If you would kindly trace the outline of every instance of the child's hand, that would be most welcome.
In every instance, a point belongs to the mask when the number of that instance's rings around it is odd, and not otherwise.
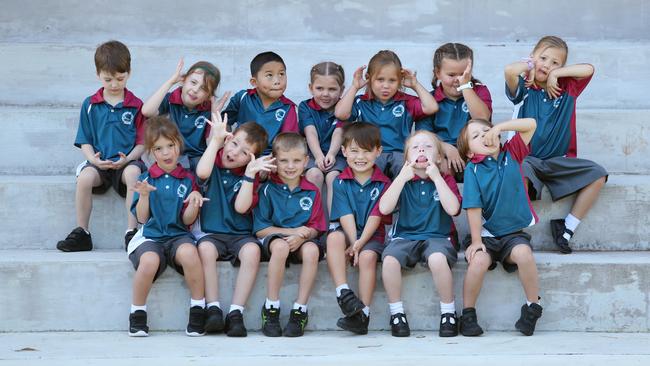
[[[197,191],[192,191],[188,196],[183,202],[189,206],[196,208],[198,208],[202,207],[203,203],[210,200],[209,198],[205,198]]]
[[[215,139],[218,143],[223,143],[228,136],[232,135],[227,129],[227,125],[228,117],[226,114],[222,121],[221,113],[212,112],[212,121],[208,120],[206,121],[211,127],[210,135],[210,139]]]
[[[255,177],[256,174],[260,172],[270,172],[274,168],[276,168],[276,165],[274,165],[275,158],[270,155],[263,156],[256,159],[254,154],[250,152],[250,161],[247,165],[245,172],[245,175],[249,177]]]
[[[468,64],[463,73],[461,76],[457,77],[457,82],[458,80],[460,86],[466,84],[471,81],[472,77],[472,61],[473,60],[469,59]]]
[[[487,253],[487,250],[485,246],[482,242],[478,242],[474,243],[474,242],[466,249],[465,253],[465,257],[469,265],[473,259],[476,253],[480,250],[485,251],[483,252]]]
[[[109,160],[103,160],[100,158],[102,153],[99,152],[95,153],[94,158],[89,162],[101,170],[105,170],[112,169],[113,167],[113,162]]]
[[[548,95],[550,99],[555,99],[559,97],[562,93],[562,89],[559,86],[557,77],[553,71],[551,71],[548,76],[546,86],[546,90]]]
[[[295,229],[296,235],[300,236],[301,238],[306,239],[311,235],[311,229],[305,226],[302,226]]]
[[[304,243],[305,239],[298,235],[290,235],[284,238],[284,239],[289,245],[290,252],[294,252],[300,248],[300,246]]]
[[[174,73],[169,80],[170,81],[172,85],[179,83],[183,81],[182,70],[183,70],[184,62],[183,58],[181,58],[178,63],[176,69]]]
[[[328,153],[325,157],[324,160],[324,169],[320,169],[322,170],[325,172],[326,172],[331,169],[334,165],[336,161],[336,155]]]
[[[113,162],[112,163],[112,169],[117,170],[121,169],[122,168],[128,163],[127,158],[127,157],[124,153],[120,152],[118,152],[119,157],[120,157],[117,161]]]
[[[401,72],[403,79],[402,85],[408,88],[414,89],[418,82],[416,75],[416,72],[414,72],[408,69],[402,68]]]
[[[351,261],[353,266],[357,266],[358,264],[360,251],[363,247],[362,243],[358,240],[356,240],[353,245],[348,248],[347,252],[350,257],[351,257]]]
[[[532,67],[528,72],[525,84],[525,87],[530,87],[534,85],[535,83],[535,71],[536,67],[535,64],[535,60],[531,58],[531,63]]]
[[[147,182],[148,178],[148,177],[141,181],[137,181],[134,186],[133,189],[135,192],[139,193],[141,197],[148,197],[150,193],[151,192],[156,190],[156,187],[155,187],[151,185]]]
[[[353,75],[353,79],[352,86],[358,90],[362,88],[366,85],[368,81],[364,78],[363,74],[364,70],[366,67],[366,65],[360,67],[356,70],[355,71]]]
[[[214,114],[220,114],[226,102],[230,97],[231,95],[231,91],[227,91],[221,98],[217,100],[216,96],[212,96],[211,99],[211,112]]]
[[[413,179],[415,175],[414,169],[413,167],[415,164],[415,162],[405,162],[399,174],[398,173],[398,178],[400,178],[407,182]]]
[[[447,168],[451,170],[452,169],[457,172],[462,172],[465,167],[465,163],[460,156],[458,151],[456,147],[450,144],[443,144],[443,151],[446,157],[447,161]]]
[[[484,144],[488,146],[499,146],[500,144],[500,137],[499,135],[501,131],[498,127],[499,126],[494,126],[484,135],[483,140]]]
[[[433,179],[441,176],[441,174],[437,164],[434,162],[430,162],[425,171],[428,177],[432,180],[435,180]]]

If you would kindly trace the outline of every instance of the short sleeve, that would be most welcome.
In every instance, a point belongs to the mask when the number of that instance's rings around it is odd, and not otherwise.
[[[332,209],[331,207],[330,221],[339,221],[341,217],[346,215],[353,214],[353,210],[345,193],[344,185],[345,183],[342,179],[337,179],[333,184]]]
[[[270,197],[268,197],[267,192],[269,188],[269,184],[267,183],[260,188],[260,192],[258,201],[253,210],[253,233],[257,233],[257,232],[273,225],[272,220],[272,209]]]
[[[507,83],[505,85],[505,90],[507,98],[514,104],[518,104],[523,100],[525,93],[526,90],[525,85],[525,81],[523,77],[519,75],[518,83],[516,91],[514,95],[511,95]]]
[[[298,110],[298,116],[300,133],[304,135],[304,129],[308,126],[315,124],[313,116],[310,110],[311,108],[306,104],[308,103],[304,101],[300,103]]]
[[[144,136],[145,132],[145,126],[146,120],[140,108],[137,113],[135,120],[136,130],[136,139],[135,144],[138,145],[143,145],[145,140]]]
[[[351,122],[360,121],[361,117],[361,108],[360,103],[363,103],[360,95],[357,95],[352,105],[350,116],[347,120]]]
[[[528,155],[530,151],[528,147],[524,142],[519,132],[517,132],[504,144],[503,149],[509,152],[515,160],[521,164]]]
[[[390,183],[385,183],[384,186],[377,199],[374,206],[372,208],[369,216],[380,216],[381,218],[381,223],[384,225],[390,225],[392,222],[392,214],[384,215],[383,215],[379,209],[379,203],[384,194],[388,189],[390,187]]]
[[[463,209],[474,208],[483,208],[483,204],[481,195],[480,188],[477,177],[474,170],[477,166],[473,163],[471,163],[466,166],[464,176],[463,191],[462,198],[463,196],[462,207]]]
[[[424,113],[421,101],[418,97],[412,96],[409,95],[407,100],[405,102],[405,108],[411,115],[414,121],[418,121],[422,119],[427,117],[428,115]]]
[[[232,97],[231,98],[227,106],[222,113],[222,117],[228,115],[228,126],[238,122],[238,116],[242,99],[244,98],[247,92],[246,90],[241,90]]]
[[[491,95],[487,86],[480,84],[474,88],[475,92],[482,102],[487,106],[491,113],[493,111],[492,106],[492,100]]]
[[[281,132],[298,132],[299,130],[298,125],[298,121],[295,104],[290,106],[281,128]]]
[[[74,145],[80,148],[84,144],[91,144],[94,148],[94,142],[92,134],[92,128],[90,124],[90,120],[89,116],[92,105],[90,102],[90,97],[83,102],[80,112],[79,125]]]
[[[587,77],[581,79],[571,78],[573,77],[561,78],[559,80],[559,86],[564,90],[570,95],[574,97],[578,97],[583,91],[592,79],[593,74]]]
[[[449,187],[456,197],[460,205],[462,205],[462,197],[459,191],[458,186],[453,175],[447,174],[443,176],[443,178],[448,187]]]
[[[315,191],[315,195],[314,202],[309,220],[306,226],[310,228],[314,229],[321,233],[327,230],[326,220],[322,205],[322,200],[319,191]]]
[[[170,106],[169,98],[170,100],[171,92],[170,92],[166,94],[158,108],[158,114],[161,115],[168,114],[170,109],[169,104]]]

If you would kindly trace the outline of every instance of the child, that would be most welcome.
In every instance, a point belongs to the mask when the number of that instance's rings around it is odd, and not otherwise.
[[[92,240],[89,231],[89,221],[92,208],[92,193],[105,193],[111,186],[125,199],[127,215],[127,230],[125,236],[125,248],[137,230],[137,221],[130,211],[133,194],[132,189],[138,177],[145,169],[145,164],[139,159],[144,151],[143,140],[144,121],[140,109],[143,103],[126,88],[126,83],[130,75],[130,54],[128,49],[122,42],[110,41],[99,46],[95,53],[95,62],[98,79],[103,86],[95,94],[85,99],[82,105],[78,130],[74,145],[80,148],[86,160],[77,167],[77,182],[75,198],[77,227],[65,239],[57,242],[57,248],[64,252],[87,251],[92,250]]]
[[[403,163],[404,140],[409,136],[414,122],[434,113],[439,109],[435,100],[418,81],[414,72],[403,68],[400,60],[394,52],[387,50],[382,50],[372,57],[368,65],[368,71],[364,80],[363,74],[364,66],[357,69],[354,74],[354,79],[350,88],[345,93],[335,109],[335,115],[339,120],[360,121],[366,121],[377,125],[381,131],[383,151],[376,163],[382,171],[386,172],[389,177],[395,177],[399,173]],[[403,85],[416,91],[418,97],[405,94],[399,91]],[[366,94],[356,96],[357,91],[366,86]]]
[[[384,249],[385,225],[391,223],[391,217],[383,215],[379,212],[378,203],[381,196],[389,186],[390,181],[374,163],[381,153],[381,136],[378,128],[370,123],[360,122],[346,125],[343,136],[343,153],[347,160],[348,165],[335,182],[332,193],[333,199],[330,221],[338,226],[327,235],[327,261],[331,276],[336,288],[337,301],[344,315],[336,324],[343,329],[359,334],[368,334],[369,312],[376,281],[376,265]],[[354,266],[359,265],[359,289],[361,300],[357,297],[347,284],[346,265],[348,255],[352,257]]]
[[[185,149],[180,160],[184,167],[194,172],[201,156],[206,148],[206,140],[209,134],[209,127],[206,123],[210,118],[212,112],[217,112],[227,100],[229,93],[225,94],[217,103],[213,95],[220,82],[220,70],[209,62],[203,61],[198,62],[191,66],[185,75],[181,75],[184,63],[181,58],[175,72],[144,104],[142,108],[143,114],[147,117],[153,117],[159,115],[168,114],[170,119],[176,123],[183,137]],[[170,92],[168,91],[179,82],[181,86]]]
[[[236,266],[241,265],[235,285],[232,303],[226,317],[225,328],[227,335],[233,337],[242,337],[248,335],[243,320],[243,313],[246,302],[254,284],[260,261],[260,242],[252,235],[252,217],[249,210],[256,197],[256,174],[260,171],[268,171],[272,159],[266,157],[254,160],[267,145],[267,133],[258,123],[248,123],[241,126],[231,135],[226,132],[226,122],[222,122],[220,114],[215,112],[213,119],[212,136],[206,150],[198,164],[196,172],[200,180],[207,180],[206,197],[211,200],[203,205],[200,217],[200,225],[195,225],[193,232],[198,240],[198,249],[205,277],[207,309],[206,331],[210,333],[224,330],[223,314],[218,299],[218,283],[216,261],[229,261]]]
[[[276,159],[277,174],[272,174],[267,182],[259,188],[259,201],[254,211],[254,230],[258,238],[262,239],[263,250],[268,259],[269,256],[267,297],[261,311],[262,319],[262,331],[266,336],[275,337],[284,335],[290,337],[302,336],[308,321],[308,311],[307,304],[317,272],[318,261],[324,257],[324,250],[318,238],[327,228],[321,204],[319,189],[302,177],[303,173],[308,161],[308,149],[305,139],[297,133],[283,133],[278,135],[273,143],[273,155]],[[302,263],[302,270],[300,275],[298,296],[290,313],[289,321],[283,332],[279,324],[280,305],[279,294],[282,284],[287,261],[294,263]]]
[[[223,113],[228,115],[229,124],[242,124],[254,121],[264,127],[268,134],[269,145],[264,150],[263,154],[268,155],[271,151],[271,145],[276,136],[282,132],[298,132],[298,122],[295,104],[283,95],[287,85],[286,68],[284,61],[279,55],[273,52],[263,52],[254,57],[250,65],[251,76],[250,83],[254,89],[242,90],[233,96]]]
[[[548,186],[553,202],[576,192],[577,196],[569,214],[563,219],[551,220],[551,229],[553,238],[561,253],[567,254],[572,252],[569,242],[579,224],[598,197],[600,191],[607,179],[607,173],[603,167],[589,160],[577,158],[577,144],[575,110],[576,100],[592,78],[595,69],[589,64],[580,64],[565,66],[568,50],[566,43],[558,37],[546,36],[539,40],[529,59],[508,65],[505,70],[507,96],[516,105],[515,114],[520,118],[528,117],[536,119],[539,127],[531,141],[530,154],[523,163],[524,176],[527,180],[528,192],[530,199],[540,199],[543,185]]]
[[[189,320],[186,330],[187,336],[200,336],[204,334],[205,311],[204,282],[201,264],[194,239],[187,229],[194,222],[205,199],[198,191],[193,176],[178,163],[178,158],[183,147],[183,140],[175,124],[166,117],[155,117],[147,121],[146,134],[146,147],[156,161],[147,172],[141,176],[134,186],[135,194],[131,209],[143,226],[130,243],[128,247],[128,256],[136,271],[133,282],[133,302],[131,307],[129,335],[136,337],[148,336],[146,300],[153,283],[163,272],[168,264],[184,277],[191,294]]]
[[[309,89],[313,97],[300,103],[298,111],[300,130],[305,136],[311,153],[305,177],[322,191],[323,180],[326,181],[328,196],[328,212],[331,211],[332,199],[332,183],[345,167],[345,160],[339,153],[342,132],[334,115],[334,107],[339,100],[344,87],[344,72],[341,66],[332,62],[322,62],[311,68]]]
[[[516,329],[529,336],[533,334],[536,322],[542,313],[542,308],[539,304],[539,291],[537,270],[530,243],[530,236],[521,230],[536,223],[537,217],[526,194],[521,169],[521,164],[529,151],[528,146],[536,127],[535,119],[527,118],[503,122],[493,127],[490,122],[483,120],[472,120],[462,129],[458,139],[459,152],[468,162],[464,173],[463,208],[467,210],[467,217],[471,234],[465,240],[465,256],[468,266],[464,281],[463,292],[464,307],[461,320],[460,331],[465,336],[477,336],[484,333],[477,321],[475,306],[485,273],[496,267],[496,261],[500,261],[507,272],[513,272],[517,270],[526,296],[526,302],[521,309],[521,316],[515,325]],[[513,137],[501,147],[499,141],[499,133],[503,131],[516,131]]]
[[[428,265],[440,297],[441,316],[439,332],[440,337],[452,337],[458,334],[453,291],[452,273],[451,269],[457,259],[457,251],[451,239],[453,224],[451,216],[459,215],[461,198],[454,177],[448,174],[442,175],[439,168],[442,157],[441,141],[430,131],[417,131],[409,137],[405,143],[405,162],[401,171],[380,201],[379,209],[382,214],[391,214],[399,203],[399,216],[393,226],[391,240],[383,252],[382,278],[388,297],[391,316],[390,321],[392,335],[396,337],[406,337],[410,335],[410,330],[401,299],[401,268],[412,268],[418,263]]]
[[[472,73],[474,60],[472,48],[460,43],[446,43],[435,51],[433,59],[433,68],[432,93],[440,109],[432,116],[422,121],[416,125],[416,130],[423,129],[436,133],[443,141],[443,149],[445,160],[442,167],[444,171],[450,170],[455,176],[458,181],[462,181],[462,172],[464,168],[464,162],[461,158],[456,147],[456,141],[460,131],[469,119],[478,119],[491,120],[492,102],[490,93],[487,87],[474,78]]]

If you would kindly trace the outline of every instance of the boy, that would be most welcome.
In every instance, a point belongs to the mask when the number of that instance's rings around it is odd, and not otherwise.
[[[232,97],[223,114],[228,115],[229,124],[244,124],[250,121],[255,121],[266,129],[268,136],[268,146],[264,150],[263,155],[270,154],[272,142],[280,132],[298,132],[298,124],[296,108],[295,104],[283,95],[287,85],[286,68],[284,61],[279,55],[273,52],[263,52],[254,57],[250,64],[251,77],[250,82],[254,89],[241,90]]]
[[[527,196],[521,171],[521,164],[529,152],[528,145],[535,131],[536,123],[534,119],[527,118],[503,122],[493,127],[489,121],[472,119],[460,132],[458,140],[458,150],[467,163],[464,176],[463,202],[462,207],[466,209],[471,234],[463,241],[466,247],[465,256],[468,266],[464,281],[463,291],[464,307],[460,324],[460,331],[465,336],[478,336],[484,332],[477,322],[475,304],[480,291],[485,273],[496,267],[496,261],[501,262],[505,270],[510,273],[517,270],[526,296],[526,302],[521,309],[521,316],[514,326],[527,337],[533,334],[537,320],[542,314],[542,308],[539,303],[539,291],[537,270],[530,243],[530,236],[521,230],[536,223],[537,217]],[[503,131],[516,131],[513,137],[501,147],[499,141],[499,133]]]
[[[293,306],[288,323],[284,330],[284,335],[290,337],[302,336],[308,320],[307,302],[317,273],[318,263],[324,256],[324,250],[318,237],[327,229],[318,188],[306,180],[302,175],[308,162],[308,149],[305,139],[297,133],[280,133],[273,143],[273,155],[276,159],[277,174],[271,174],[270,179],[259,189],[259,201],[254,211],[254,230],[258,238],[262,239],[263,252],[269,258],[267,297],[262,309],[262,331],[266,336],[275,337],[282,336],[283,332],[279,324],[280,304],[279,295],[287,262],[303,264],[299,282],[298,298]]]
[[[253,122],[241,126],[231,135],[226,132],[226,122],[222,122],[220,115],[213,113],[211,125],[214,132],[206,150],[198,163],[196,172],[199,179],[208,181],[205,196],[210,200],[202,206],[200,225],[195,225],[193,232],[198,239],[198,250],[202,262],[205,278],[207,308],[206,331],[210,333],[222,331],[225,325],[226,334],[231,337],[243,337],[248,334],[243,321],[244,307],[254,284],[260,261],[260,243],[252,234],[252,218],[249,210],[256,197],[256,173],[270,168],[270,156],[254,160],[267,145],[267,134],[261,126]],[[218,286],[217,269],[215,263],[217,261],[229,261],[235,266],[241,266],[236,281],[232,302],[224,324],[223,315],[218,299]]]
[[[385,234],[384,225],[389,225],[392,217],[383,215],[378,210],[379,200],[391,182],[374,163],[382,151],[379,127],[365,122],[347,124],[344,128],[342,150],[348,165],[334,182],[332,195],[333,199],[330,220],[334,229],[327,235],[327,262],[336,290],[337,301],[344,315],[336,324],[341,328],[359,334],[367,334],[368,330],[370,305],[375,287],[377,262],[383,252]],[[347,256],[352,256],[354,266],[359,265],[359,288],[361,299],[356,296],[347,283],[346,266]]]
[[[125,205],[127,212],[127,229],[124,240],[126,247],[137,230],[137,221],[130,208],[133,197],[133,187],[138,177],[146,168],[140,158],[144,150],[144,120],[140,111],[143,102],[132,94],[125,86],[130,74],[130,54],[128,49],[122,42],[110,41],[99,46],[95,53],[95,61],[97,76],[102,86],[95,94],[85,99],[82,105],[78,130],[74,145],[80,148],[86,160],[77,167],[77,182],[75,198],[77,226],[66,238],[57,243],[57,249],[65,252],[86,251],[92,250],[92,239],[88,230],[92,204],[92,193],[102,194],[112,187],[125,199]]]

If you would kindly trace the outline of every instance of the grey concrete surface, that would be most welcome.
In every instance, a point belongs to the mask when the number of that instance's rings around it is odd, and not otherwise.
[[[0,293],[12,295],[0,297],[0,308],[8,310],[0,313],[0,332],[127,330],[133,270],[124,253],[119,251],[99,251],[87,253],[61,253],[56,251],[0,250]],[[565,256],[554,253],[536,253],[544,313],[538,324],[538,330],[565,331],[650,332],[650,252],[612,252],[607,253],[581,253]],[[508,274],[499,267],[487,275],[477,306],[480,323],[488,333],[501,330],[512,331],[525,297],[516,274]],[[148,304],[149,325],[154,330],[179,330],[185,328],[190,296],[181,276],[169,269],[155,282]],[[419,266],[413,270],[404,272],[403,301],[412,329],[431,331],[437,329],[439,321],[439,300],[429,271]],[[335,300],[334,288],[324,262],[320,265],[309,307],[310,317],[307,330],[334,330],[336,321],[341,315]],[[245,321],[249,329],[256,330],[260,325],[259,310],[264,302],[267,265],[263,263],[245,313]],[[372,307],[370,328],[374,330],[388,330],[388,309],[385,291],[379,280]],[[300,266],[291,266],[287,271],[281,293],[283,308],[281,323],[287,322],[288,307],[295,299]],[[220,300],[224,307],[230,303],[236,273],[228,262],[219,266]],[[462,279],[467,265],[461,258],[453,269],[457,309],[462,307]],[[358,271],[349,269],[349,283],[356,289]]]

